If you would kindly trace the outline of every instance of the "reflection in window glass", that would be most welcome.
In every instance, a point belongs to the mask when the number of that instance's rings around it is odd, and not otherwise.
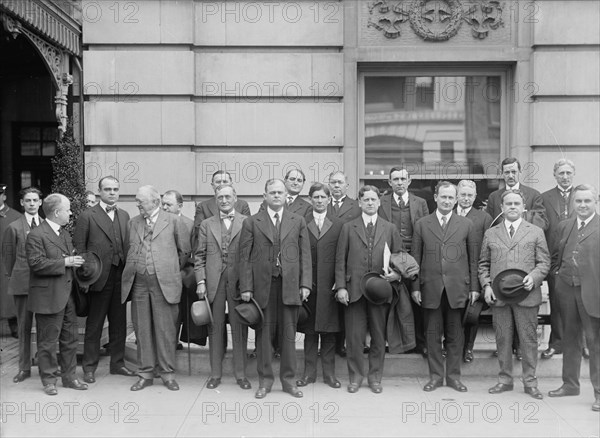
[[[31,171],[22,171],[20,177],[21,175],[21,187],[28,187],[33,186],[32,179],[32,175]]]
[[[500,159],[501,76],[461,76],[457,77],[441,76],[365,76],[365,175],[386,175],[391,165],[405,165],[412,174],[437,178],[441,173],[449,178],[485,173],[487,163],[497,163]]]
[[[39,156],[40,154],[40,143],[38,142],[23,141],[21,144],[21,155],[24,156]]]

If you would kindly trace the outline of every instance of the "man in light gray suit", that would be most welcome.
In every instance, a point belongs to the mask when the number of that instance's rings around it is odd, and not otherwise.
[[[140,379],[131,387],[131,391],[138,391],[153,384],[155,363],[166,387],[170,390],[178,390],[179,386],[174,378],[175,366],[175,351],[176,323],[182,288],[182,280],[180,272],[190,252],[190,233],[180,217],[166,212],[160,209],[160,195],[153,186],[143,186],[138,189],[135,200],[140,213],[129,222],[129,249],[122,278],[122,293],[121,297],[123,304],[131,294],[132,303],[131,312],[137,340],[138,372]]]

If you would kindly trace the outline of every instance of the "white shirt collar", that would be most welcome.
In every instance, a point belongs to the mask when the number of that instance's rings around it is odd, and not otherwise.
[[[28,224],[31,224],[31,221],[34,217],[38,226],[40,223],[40,219],[38,215],[36,214],[35,216],[28,214],[30,213],[25,212],[25,217]]]
[[[376,225],[377,220],[379,215],[375,214],[371,216],[370,216],[364,213],[362,213],[362,219],[365,226],[366,227],[370,222],[374,224],[372,225]]]
[[[58,236],[61,228],[61,226],[54,222],[50,219],[47,219],[46,221]]]
[[[522,218],[520,218],[513,222],[509,222],[508,220],[504,220],[504,224],[506,229],[509,234],[510,232],[510,227],[512,224],[515,234],[522,222]]]
[[[289,203],[293,203],[298,196],[299,195],[292,195],[288,193],[286,196],[286,202],[288,201],[290,197],[292,198],[290,202],[289,200]]]
[[[567,191],[571,191],[573,186],[572,185],[570,186],[566,189],[564,189],[558,185],[557,184],[557,188],[561,193]]]
[[[582,222],[586,223],[585,224],[586,227],[592,219],[593,219],[596,213],[594,212],[589,218]],[[577,219],[577,227],[579,228],[581,224],[582,221],[578,218]]]
[[[155,223],[158,215],[160,211],[160,207],[158,207],[150,214],[149,218],[146,218],[146,222],[150,222]]]
[[[271,209],[271,208],[267,206],[267,212],[270,217],[273,224],[277,223],[276,222],[276,220],[274,217],[275,214],[278,213],[278,214],[280,221],[281,221],[283,213],[283,208],[278,211],[278,212],[275,211]]]
[[[409,195],[407,190],[401,197],[399,196],[394,192],[393,195],[394,199],[397,205],[399,202],[399,198],[403,198],[402,199],[405,205],[408,205],[409,199]]]
[[[325,211],[321,213],[317,213],[317,212],[313,210],[313,217],[316,219],[324,219],[327,213],[327,211]]]
[[[465,216],[470,212],[473,207],[472,206],[467,209],[464,209],[462,207],[458,206],[457,209],[457,213],[459,213],[459,215],[464,211],[464,216]]]
[[[518,182],[512,187],[508,187],[508,184],[505,189],[506,190],[520,190],[520,182]]]
[[[436,209],[436,214],[437,218],[441,225],[442,221],[442,216],[446,216],[447,222],[448,223],[451,217],[452,213],[452,211],[451,211],[445,215],[443,215],[438,211],[440,210]]]

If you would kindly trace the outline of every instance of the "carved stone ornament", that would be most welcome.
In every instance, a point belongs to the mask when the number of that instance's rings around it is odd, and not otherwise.
[[[408,20],[415,34],[426,41],[446,41],[455,36],[464,21],[472,27],[472,36],[477,39],[483,39],[487,37],[490,30],[494,30],[503,25],[503,6],[500,1],[492,0],[488,1],[482,0],[465,8],[459,0],[432,0],[400,1],[390,6],[390,0],[379,0],[369,4],[369,18],[367,26],[382,31],[386,38],[394,39],[401,36],[401,25]]]

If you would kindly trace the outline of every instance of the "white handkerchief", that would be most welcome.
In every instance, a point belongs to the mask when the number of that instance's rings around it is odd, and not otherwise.
[[[385,244],[383,256],[383,269],[385,273],[389,273],[389,265],[391,253],[389,248],[387,242]]]

